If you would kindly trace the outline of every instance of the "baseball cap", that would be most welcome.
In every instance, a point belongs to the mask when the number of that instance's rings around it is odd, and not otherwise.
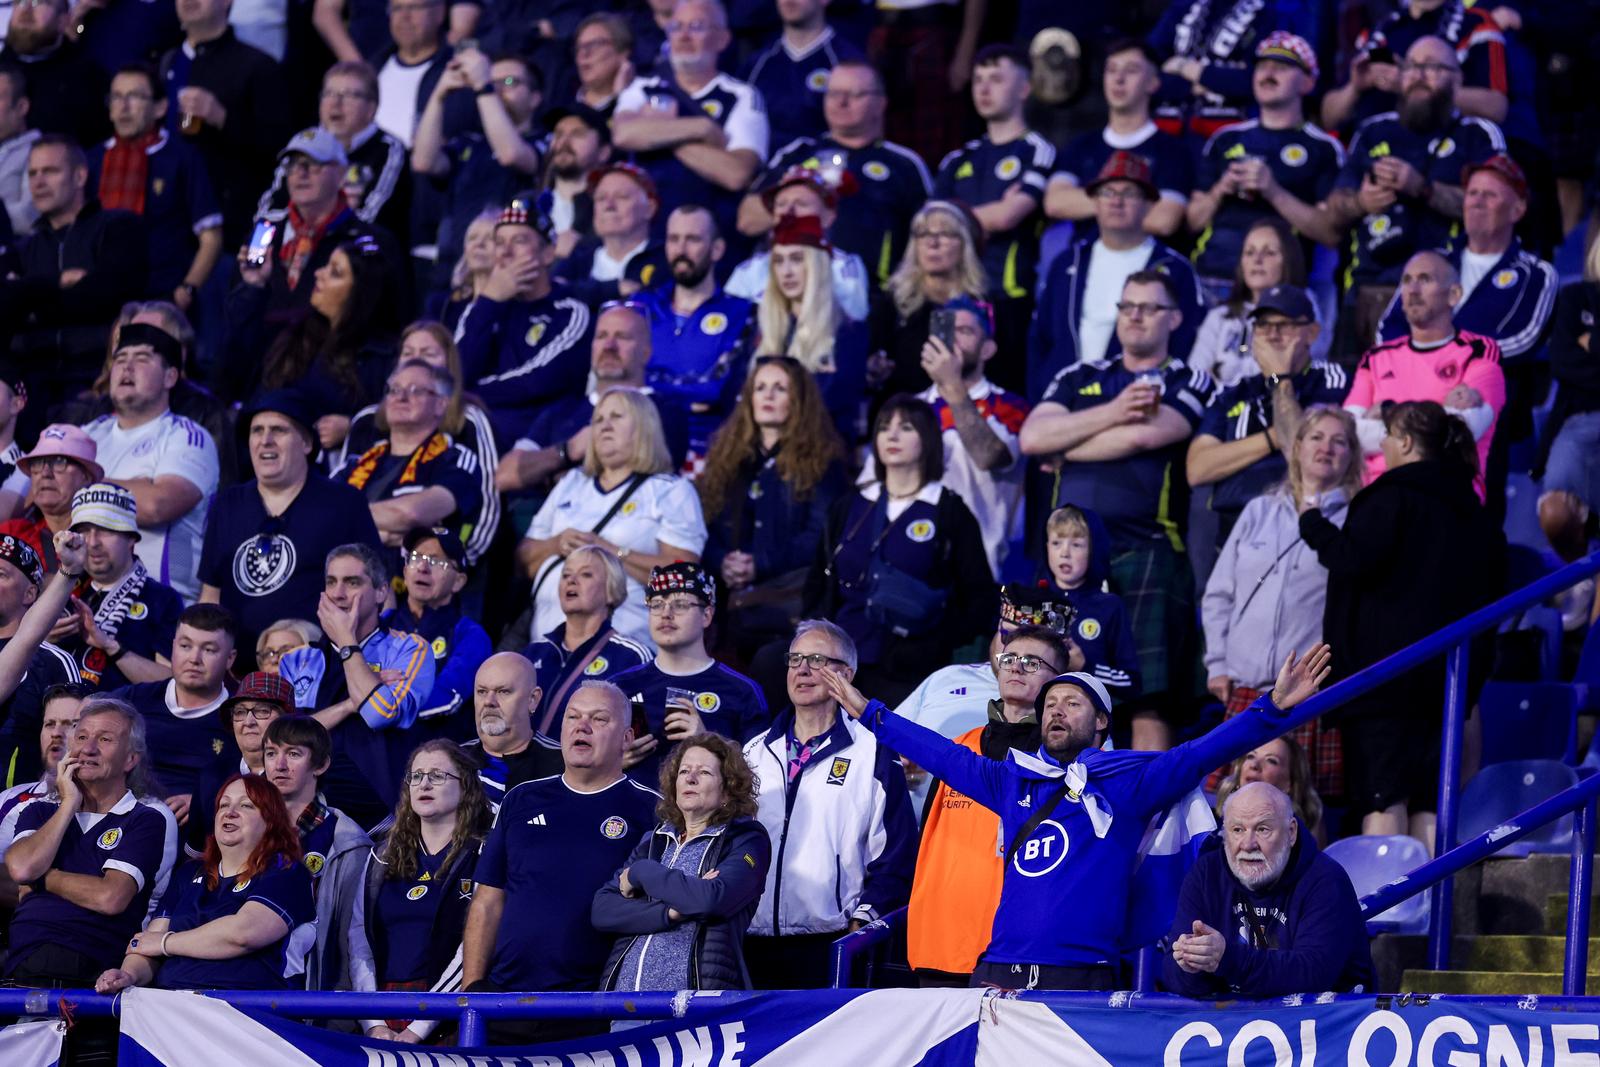
[[[1286,63],[1297,67],[1314,79],[1318,78],[1319,70],[1315,51],[1306,39],[1287,31],[1279,30],[1271,33],[1260,42],[1255,53],[1256,60],[1271,60]]]
[[[647,599],[676,592],[684,592],[699,598],[709,606],[715,606],[716,600],[714,579],[710,572],[696,563],[678,561],[671,564],[652,568],[646,592]]]
[[[1480,162],[1469,164],[1463,168],[1461,182],[1463,188],[1467,185],[1472,176],[1481,171],[1487,171],[1496,175],[1509,185],[1520,199],[1528,200],[1528,186],[1525,174],[1520,166],[1507,155],[1502,153],[1494,155]]]
[[[96,460],[97,446],[94,440],[78,426],[66,423],[55,423],[48,426],[41,432],[33,450],[19,460],[17,465],[27,472],[32,461],[55,456],[64,456],[78,462],[88,470],[91,482],[102,482],[105,476],[103,468]]]
[[[291,155],[298,154],[304,155],[318,163],[347,165],[348,161],[344,148],[331,132],[319,126],[304,128],[294,135],[277,156],[280,161]]]
[[[293,714],[296,709],[293,686],[280,675],[259,671],[244,675],[236,692],[221,705],[219,711],[225,716],[229,716],[231,707],[239,702],[250,701],[268,703],[277,706],[283,714]]]
[[[1271,287],[1263,293],[1250,313],[1252,319],[1266,312],[1275,312],[1291,318],[1312,321],[1316,318],[1314,305],[1305,289],[1297,286],[1284,284]]]
[[[90,525],[114,532],[130,534],[136,539],[140,536],[137,521],[137,503],[131,492],[122,486],[107,482],[96,482],[79,490],[72,498],[71,527],[75,530],[84,525]]]
[[[465,549],[459,537],[449,528],[441,526],[418,527],[408,531],[403,540],[403,548],[408,553],[414,550],[416,546],[427,540],[437,540],[446,557],[461,571],[467,570],[467,558]]]
[[[599,135],[602,144],[610,144],[610,126],[604,114],[585,104],[575,101],[567,105],[554,107],[545,112],[543,119],[543,125],[552,132],[561,121],[569,117],[576,117]]]
[[[1107,160],[1094,180],[1085,185],[1086,192],[1093,195],[1099,187],[1112,181],[1128,181],[1138,186],[1146,199],[1153,201],[1158,199],[1160,194],[1152,179],[1150,161],[1143,156],[1126,150],[1116,150]]]

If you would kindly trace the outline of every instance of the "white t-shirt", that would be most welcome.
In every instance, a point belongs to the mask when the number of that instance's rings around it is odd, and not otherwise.
[[[601,282],[617,281],[623,278],[627,266],[633,258],[645,250],[648,245],[648,237],[624,254],[621,259],[614,259],[602,246],[595,251],[590,274],[591,279]]]
[[[1479,283],[1489,273],[1502,257],[1503,253],[1478,254],[1464,248],[1462,256],[1460,275],[1463,303],[1468,298]]]
[[[658,474],[647,478],[597,535],[613,545],[655,555],[663,543],[700,555],[708,537],[698,496],[688,480],[673,474]],[[596,480],[580,468],[568,472],[557,484],[532,521],[525,537],[544,540],[568,529],[591,531],[613,506],[630,482],[624,481],[608,493],[600,491]],[[537,638],[565,621],[559,605],[560,558],[550,557],[534,578],[537,589],[532,634]],[[643,585],[628,575],[626,600],[613,612],[612,625],[619,633],[652,648]]]
[[[908,697],[894,710],[896,714],[953,740],[974,727],[983,726],[988,720],[988,702],[999,697],[997,677],[987,662],[948,665],[929,674]],[[931,781],[925,775],[910,789],[915,810],[920,813],[925,804]]]
[[[396,56],[390,56],[378,73],[379,103],[375,118],[378,127],[393,136],[409,149],[412,145],[415,129],[421,110],[418,97],[421,84],[433,57],[413,66],[401,63]]]
[[[1145,267],[1155,246],[1154,238],[1148,238],[1133,248],[1125,251],[1112,250],[1097,238],[1090,259],[1079,326],[1079,357],[1084,363],[1103,359],[1115,330],[1117,318],[1116,304],[1120,301],[1126,278]]]
[[[710,97],[710,107],[720,106],[724,97],[731,100],[727,117],[720,122],[727,151],[750,150],[761,160],[765,160],[769,152],[770,126],[760,94],[754,87],[725,73],[719,73],[697,92],[688,95],[704,107]],[[682,90],[658,76],[647,74],[635,78],[618,96],[615,111],[621,113],[641,110],[651,103],[652,97],[659,99],[667,95],[669,89]]]
[[[200,491],[202,497],[196,506],[173,522],[156,525],[140,521],[140,537],[135,553],[157,580],[170,586],[190,603],[199,595],[198,569],[207,512],[219,485],[219,467],[216,446],[207,430],[196,423],[170,411],[130,431],[119,428],[115,414],[100,417],[83,428],[97,443],[97,459],[111,482],[133,479],[154,479],[169,475],[181,476]]]

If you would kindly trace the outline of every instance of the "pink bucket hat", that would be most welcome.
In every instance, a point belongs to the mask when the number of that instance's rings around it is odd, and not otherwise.
[[[28,472],[33,461],[54,456],[64,456],[82,464],[89,473],[91,483],[104,481],[104,470],[96,460],[97,444],[82,428],[72,424],[56,423],[48,426],[41,432],[33,450],[21,459],[18,465]]]

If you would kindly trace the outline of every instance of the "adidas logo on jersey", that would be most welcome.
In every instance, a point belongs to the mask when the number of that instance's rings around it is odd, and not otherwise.
[[[526,821],[528,825],[544,826],[547,825],[546,816],[542,813],[541,813]]]

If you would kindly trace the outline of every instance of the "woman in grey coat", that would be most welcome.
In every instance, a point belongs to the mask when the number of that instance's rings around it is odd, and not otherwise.
[[[1328,576],[1313,550],[1300,539],[1298,519],[1305,507],[1316,506],[1335,524],[1343,523],[1348,502],[1361,485],[1361,454],[1353,418],[1340,407],[1310,407],[1298,425],[1288,459],[1288,480],[1248,503],[1221,550],[1201,602],[1208,690],[1225,705],[1225,716],[1237,714],[1270,685],[1289,650],[1302,651],[1320,644]],[[1292,733],[1310,757],[1317,791],[1325,795],[1342,796],[1340,748],[1336,730],[1313,721]]]

